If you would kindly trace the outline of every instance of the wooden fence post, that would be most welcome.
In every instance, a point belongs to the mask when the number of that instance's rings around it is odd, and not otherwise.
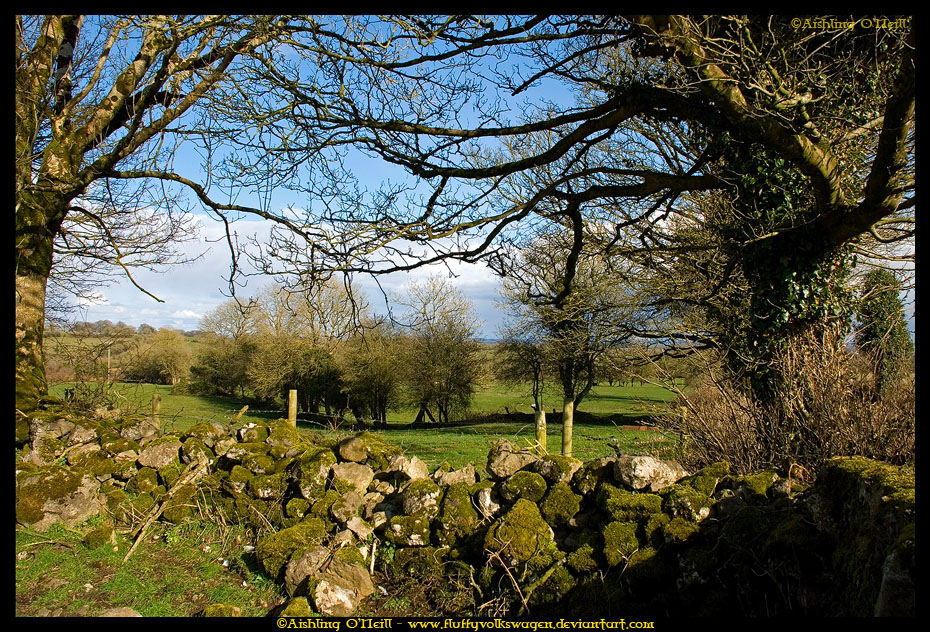
[[[155,392],[152,397],[152,413],[153,420],[160,428],[159,413],[160,409],[161,397],[159,393]]]
[[[297,402],[297,389],[289,389],[288,408],[288,421],[296,430],[297,424],[296,425]]]

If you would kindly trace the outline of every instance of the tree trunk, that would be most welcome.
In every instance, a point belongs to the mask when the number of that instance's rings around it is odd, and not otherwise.
[[[46,289],[52,263],[54,239],[66,214],[66,204],[51,195],[35,195],[29,187],[22,191],[17,201],[15,213],[16,261],[15,299],[16,359],[15,375],[16,379],[15,405],[18,410],[26,412],[36,409],[40,398],[47,395],[48,389],[45,372],[43,344]]]

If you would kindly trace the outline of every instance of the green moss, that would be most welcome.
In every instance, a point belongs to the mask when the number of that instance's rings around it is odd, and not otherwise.
[[[312,502],[321,497],[324,493],[331,468],[338,461],[332,451],[327,449],[312,449],[304,452],[291,466],[288,472],[292,474],[297,481],[302,495],[308,500]]]
[[[260,499],[282,499],[287,488],[287,481],[284,473],[276,473],[278,474],[258,475],[251,477],[246,485],[247,491],[254,497]]]
[[[199,459],[199,454],[203,453],[211,460],[215,458],[213,451],[201,440],[194,437],[186,439],[181,448],[181,457],[184,462],[190,462]]]
[[[312,610],[306,597],[297,597],[290,600],[285,607],[279,614],[280,617],[293,618],[307,618],[315,615],[314,611]]]
[[[609,566],[615,566],[628,559],[640,546],[636,535],[637,529],[636,523],[614,521],[605,526],[603,552]]]
[[[598,565],[595,559],[595,549],[593,545],[585,543],[581,545],[566,556],[566,565],[573,570],[577,572],[588,572],[596,570]]]
[[[255,474],[241,465],[236,465],[229,471],[229,480],[236,483],[247,483]]]
[[[393,458],[404,453],[401,448],[387,442],[383,438],[366,431],[355,436],[363,441],[368,454],[366,463],[375,470],[386,470]]]
[[[542,499],[546,492],[547,488],[546,480],[539,473],[522,470],[517,472],[505,480],[501,486],[501,495],[507,502],[514,502],[519,499],[526,499],[533,503],[537,503]]]
[[[366,562],[360,551],[356,546],[348,545],[349,546],[344,546],[337,550],[334,557],[350,564],[362,566],[367,566]]]
[[[586,462],[574,475],[572,481],[572,485],[578,492],[584,496],[595,492],[598,486],[607,482],[613,479],[614,459],[603,458]]]
[[[342,496],[334,490],[329,490],[318,499],[310,500],[311,504],[310,515],[319,518],[326,525],[328,531],[334,524],[330,518],[331,508]]]
[[[166,488],[170,489],[181,475],[183,468],[178,459],[169,464],[157,469],[158,477],[161,482]]]
[[[604,483],[599,488],[596,495],[597,505],[607,513],[613,521],[636,521],[647,519],[652,515],[662,511],[662,497],[656,494],[646,493],[635,493],[620,489],[612,485]]]
[[[442,489],[431,479],[419,479],[411,482],[402,493],[404,512],[411,515],[416,514],[422,514],[432,518],[438,514]]]
[[[543,517],[551,526],[556,527],[568,523],[580,509],[581,496],[573,492],[569,484],[565,482],[558,482],[553,485],[540,505],[540,510]]]
[[[269,429],[267,425],[263,424],[250,424],[252,427],[243,426],[239,431],[239,437],[242,442],[265,442],[269,435]]]
[[[535,471],[542,475],[549,483],[570,482],[575,472],[581,468],[582,462],[576,458],[559,455],[549,454],[538,460],[534,465]]]
[[[158,485],[158,473],[154,468],[145,467],[139,469],[134,477],[127,481],[126,490],[131,493],[151,493]]]
[[[714,492],[718,483],[728,475],[730,470],[730,466],[728,462],[718,462],[706,467],[692,475],[685,478],[678,482],[682,485],[688,486],[706,496],[711,496]]]
[[[679,516],[691,521],[697,522],[709,516],[711,507],[714,501],[710,497],[689,485],[675,484],[662,490],[662,510],[672,516]]]
[[[265,537],[259,540],[256,547],[255,554],[268,576],[275,580],[279,578],[283,568],[295,551],[320,544],[326,534],[324,523],[316,517],[306,518],[293,527],[287,528]]]
[[[112,525],[103,525],[91,531],[85,535],[83,541],[86,546],[93,549],[111,545],[115,543],[115,532]]]
[[[286,513],[288,517],[297,518],[301,518],[306,514],[310,507],[310,503],[304,498],[293,498],[286,503]]]
[[[742,490],[744,499],[748,502],[755,503],[763,502],[767,499],[767,494],[772,485],[778,480],[778,474],[773,471],[764,471],[734,478],[736,488]]]
[[[457,546],[471,535],[480,521],[478,514],[472,503],[470,490],[470,486],[466,483],[461,482],[450,485],[443,497],[439,513],[436,519],[435,539],[441,546]]]
[[[269,424],[269,433],[265,442],[272,446],[282,446],[295,447],[302,443],[302,439],[298,431],[285,420],[281,419]]]
[[[698,531],[698,526],[693,522],[685,519],[679,516],[673,518],[662,527],[662,531],[665,542],[672,543],[681,543],[685,541]]]
[[[394,570],[403,574],[421,577],[441,577],[443,569],[443,565],[449,549],[430,546],[410,547],[398,549],[395,554],[393,564]]]
[[[484,538],[484,548],[490,554],[499,556],[508,567],[516,567],[538,572],[546,568],[560,555],[555,545],[552,531],[548,524],[544,521],[536,504],[522,497],[501,517],[492,524]]]
[[[276,470],[276,461],[271,455],[250,455],[242,460],[242,466],[255,474],[260,474],[265,475],[274,473]]]
[[[22,471],[16,478],[16,521],[26,524],[32,524],[41,520],[45,514],[43,507],[48,500],[64,498],[76,492],[82,485],[85,471],[76,469],[69,469],[56,465],[47,465],[32,471]]]
[[[650,516],[646,522],[643,529],[646,540],[654,546],[660,546],[664,541],[664,533],[663,528],[671,521],[671,517],[664,513],[658,513]]]
[[[393,516],[384,532],[385,539],[396,546],[427,546],[430,541],[430,519],[422,514],[411,516]]]
[[[185,484],[178,489],[166,504],[162,516],[169,522],[177,524],[193,519],[196,506],[196,495],[197,491],[195,486],[191,484]]]

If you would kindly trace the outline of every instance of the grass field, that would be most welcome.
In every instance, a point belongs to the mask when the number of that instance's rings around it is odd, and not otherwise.
[[[388,428],[376,431],[411,455],[416,455],[434,467],[447,460],[454,468],[470,463],[480,466],[484,463],[490,444],[503,437],[523,445],[530,445],[535,435],[531,409],[521,387],[493,384],[481,388],[474,396],[470,415],[473,424],[410,428],[417,411],[413,408],[393,410],[388,415]],[[663,408],[674,395],[669,391],[654,384],[631,386],[595,386],[576,413],[573,437],[573,455],[584,460],[612,454],[614,450],[606,443],[609,438],[618,438],[625,453],[652,453],[669,443],[671,439],[652,431],[621,430],[624,424],[639,424],[647,421],[651,414]],[[115,384],[114,389],[124,410],[150,413],[153,393],[161,395],[160,416],[165,431],[182,431],[201,421],[228,423],[248,401],[232,398],[172,394],[172,386],[145,384]],[[547,446],[550,452],[559,453],[561,446],[561,426],[558,401],[555,393],[547,393],[543,400],[547,410]],[[351,429],[346,426],[300,420],[299,429],[325,441],[350,435]],[[240,423],[277,419],[287,415],[284,410],[257,410],[252,407],[244,414]],[[51,394],[61,397],[72,384],[63,383],[50,386]]]

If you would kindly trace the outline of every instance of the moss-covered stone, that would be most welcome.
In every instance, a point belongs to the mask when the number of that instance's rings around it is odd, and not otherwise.
[[[321,497],[324,493],[332,466],[338,462],[332,450],[315,448],[304,452],[298,459],[291,464],[288,473],[296,480],[302,496],[312,502]]]
[[[608,481],[613,480],[614,464],[617,458],[609,457],[605,457],[585,462],[581,468],[573,475],[572,484],[576,491],[584,496],[594,493],[599,485]]]
[[[246,485],[247,492],[256,498],[266,500],[283,498],[288,484],[284,473],[276,473],[278,474],[261,475],[257,475],[250,478]]]
[[[186,464],[199,460],[201,453],[211,460],[215,460],[215,455],[210,447],[208,447],[201,439],[194,437],[188,437],[184,442],[181,448],[181,461]]]
[[[335,490],[327,490],[327,491],[318,498],[312,500],[311,511],[311,515],[315,516],[328,521],[331,513],[331,509],[334,504],[341,499],[342,495]]]
[[[541,501],[547,490],[547,486],[545,478],[536,472],[522,470],[515,473],[502,482],[500,489],[501,497],[508,502],[514,502],[520,499],[525,499],[533,503],[537,503]]]
[[[307,597],[302,596],[291,599],[279,614],[278,617],[295,618],[305,618],[314,616],[314,612],[310,606]]]
[[[708,517],[714,501],[708,496],[688,485],[674,484],[662,490],[662,510],[674,517],[679,516],[691,521],[698,522]]]
[[[171,463],[162,467],[158,468],[158,479],[167,489],[171,488],[182,474],[184,468],[178,460],[176,460]]]
[[[362,441],[367,454],[366,463],[375,470],[386,470],[393,458],[403,454],[402,448],[389,443],[379,436],[366,431],[356,435],[356,438]]]
[[[291,518],[301,518],[310,510],[310,502],[303,498],[293,498],[286,503],[286,515]]]
[[[241,466],[257,475],[267,475],[276,472],[276,461],[271,455],[250,455],[242,460]]]
[[[384,538],[396,546],[427,546],[430,541],[430,519],[422,514],[410,516],[402,515],[392,517],[384,531]]]
[[[551,526],[558,527],[568,523],[580,509],[582,496],[574,493],[567,482],[557,482],[551,487],[540,505],[540,510],[543,517]]]
[[[241,442],[265,442],[269,435],[269,429],[267,425],[262,423],[249,423],[239,429],[238,434]]]
[[[193,519],[196,508],[196,501],[197,489],[195,485],[191,484],[185,484],[178,488],[166,504],[162,515],[165,520],[172,523],[177,524]]]
[[[709,496],[713,495],[718,483],[728,475],[730,470],[730,466],[728,462],[717,462],[706,467],[692,475],[680,480],[678,484],[690,487],[704,495]]]
[[[404,490],[401,496],[403,513],[410,515],[424,515],[431,519],[439,514],[439,504],[443,490],[431,479],[419,479],[411,482]]]
[[[662,532],[665,542],[670,543],[682,543],[699,531],[697,524],[680,516],[676,516],[665,523],[662,528]]]
[[[562,555],[555,546],[553,531],[543,518],[536,504],[524,498],[520,498],[510,509],[490,526],[484,540],[484,548],[490,555],[499,557],[508,567],[516,567],[520,573],[524,568],[532,573],[541,572]]]
[[[578,459],[561,455],[548,454],[542,457],[533,464],[534,471],[538,473],[544,477],[548,483],[553,484],[561,482],[568,483],[571,481],[574,475],[583,466],[582,462]]]
[[[609,566],[615,566],[625,561],[641,546],[637,536],[637,523],[613,521],[606,525],[603,532],[604,537],[603,554]]]
[[[79,523],[98,513],[102,507],[98,499],[99,482],[83,470],[65,468],[57,465],[48,465],[29,471],[21,471],[16,478],[16,516],[17,522],[33,526],[37,531],[44,531],[55,522],[62,521],[68,526]]]
[[[665,540],[663,527],[671,521],[671,517],[664,513],[657,513],[650,516],[646,521],[643,528],[643,532],[647,542],[656,547],[660,546]]]
[[[281,419],[269,424],[269,435],[264,441],[271,446],[279,446],[296,447],[304,442],[298,432],[287,420]]]
[[[113,525],[106,524],[92,530],[85,535],[83,541],[88,548],[96,549],[105,546],[112,546],[117,543],[115,531]]]
[[[305,518],[305,519],[294,526],[264,537],[258,541],[255,552],[257,559],[264,569],[268,576],[277,581],[285,565],[296,551],[321,544],[326,534],[324,523],[316,517]]]
[[[467,483],[456,483],[447,488],[442,500],[439,513],[436,519],[434,532],[437,543],[442,546],[457,546],[465,541],[474,531],[481,520],[472,503],[470,487]]]
[[[596,498],[598,506],[610,516],[611,520],[620,522],[629,521],[633,522],[646,519],[652,515],[662,511],[662,497],[656,494],[632,492],[618,488],[605,482],[597,489]]]
[[[260,442],[244,442],[236,443],[228,448],[224,454],[225,460],[231,463],[228,469],[231,469],[232,464],[241,463],[245,459],[251,456],[264,455],[269,453],[271,446],[266,443]]]
[[[159,485],[158,476],[158,472],[151,468],[145,467],[138,470],[135,475],[126,483],[126,491],[133,493],[150,493]]]

